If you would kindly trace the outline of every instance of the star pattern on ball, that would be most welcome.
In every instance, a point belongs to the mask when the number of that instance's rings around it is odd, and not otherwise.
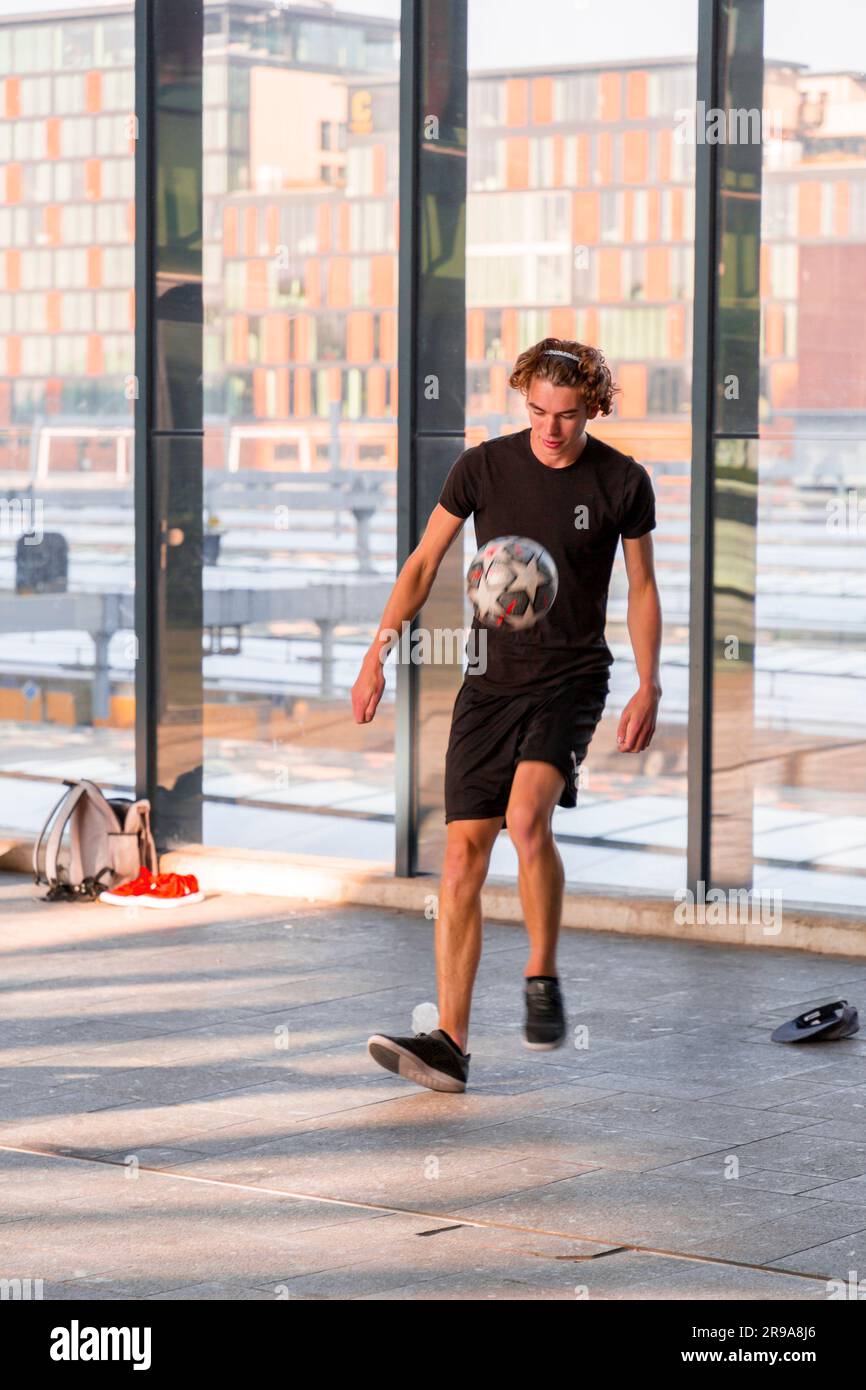
[[[479,619],[501,616],[501,610],[498,605],[501,591],[498,583],[492,586],[488,580],[489,571],[483,571],[473,598]]]
[[[521,561],[516,559],[512,560],[512,566],[514,573],[514,579],[508,588],[508,592],[519,591],[525,591],[528,595],[530,604],[534,605],[538,588],[546,582],[546,578],[539,569],[536,556],[533,554],[528,562]]]

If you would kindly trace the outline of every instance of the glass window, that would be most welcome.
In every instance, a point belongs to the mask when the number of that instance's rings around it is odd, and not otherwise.
[[[646,299],[646,254],[644,250],[630,248],[623,251],[621,257],[621,295],[625,300]]]
[[[20,87],[20,98],[21,114],[26,117],[51,115],[51,78],[47,76],[41,76],[22,79]]]
[[[612,134],[610,138],[611,160],[612,168],[611,177],[611,181],[616,184],[623,182],[622,165],[622,145],[623,141],[621,133],[617,132]]]
[[[85,117],[71,119],[61,122],[61,151],[65,158],[91,158],[95,151],[94,140],[94,122],[93,117]]]
[[[578,144],[576,135],[566,135],[563,141],[563,174],[565,185],[569,187],[576,187],[578,183]]]
[[[358,256],[351,261],[351,290],[353,303],[359,307],[369,306],[370,300],[371,265],[369,259]]]
[[[224,154],[210,155],[205,154],[203,158],[203,187],[206,194],[215,196],[226,191],[228,182],[227,173],[227,162]]]
[[[347,150],[345,193],[349,197],[369,195],[374,192],[374,162],[375,152],[373,146],[358,146]]]
[[[63,24],[60,29],[60,66],[64,69],[91,69],[95,63],[95,37],[96,25],[91,19],[73,21]]]
[[[132,159],[122,159],[115,158],[102,160],[101,169],[102,196],[107,198],[134,197],[134,163]]]
[[[54,107],[55,113],[59,115],[79,113],[84,110],[84,81],[82,76],[71,74],[59,74],[54,79],[54,90],[55,94]]]
[[[481,134],[470,146],[467,159],[469,188],[473,190],[504,188],[506,180],[505,169],[505,137],[492,137]]]
[[[505,87],[501,79],[483,79],[470,82],[468,94],[469,110],[469,120],[472,127],[481,130],[487,126],[500,126],[505,124],[505,111],[504,107]]]
[[[90,147],[87,153],[102,156],[125,153],[126,142],[122,118],[116,115],[89,119],[90,131]],[[86,138],[82,133],[82,138]]]
[[[634,190],[632,194],[632,215],[633,223],[632,230],[633,240],[637,243],[647,242],[648,238],[648,194],[646,190]]]
[[[600,194],[601,222],[601,240],[620,243],[624,240],[624,197],[622,192],[611,192],[605,191]]]
[[[674,182],[693,184],[695,172],[694,160],[695,146],[692,141],[673,138],[670,142],[669,146],[671,153],[671,177]]]
[[[664,359],[669,356],[667,344],[667,318],[665,309],[647,308],[624,309],[603,307],[599,310],[600,336],[607,346],[605,354],[609,351],[613,359],[634,360],[648,358]]]
[[[93,296],[89,293],[68,293],[63,296],[63,324],[66,329],[80,331],[90,331],[93,327]]]
[[[22,182],[26,198],[30,201],[42,203],[52,200],[52,166],[49,162],[37,163],[30,162],[24,165],[22,176]]]
[[[226,63],[208,58],[203,71],[203,97],[206,108],[213,108],[220,105],[225,105],[228,100],[228,67]]]
[[[100,20],[96,26],[96,63],[102,67],[134,67],[134,25],[131,17],[113,17]]]
[[[821,198],[820,217],[820,230],[822,236],[833,236],[836,231],[836,224],[835,211],[837,195],[837,186],[834,181],[826,180],[820,187]]]
[[[796,235],[796,207],[794,197],[796,190],[789,177],[783,181],[775,178],[769,178],[763,183],[761,216],[762,236],[765,240]]]
[[[103,266],[103,280],[106,285],[129,284],[134,280],[134,252],[132,247],[125,247],[109,246],[104,249],[102,258]]]
[[[569,303],[571,298],[571,257],[567,254],[540,254],[536,266],[537,279],[535,291],[529,297],[553,305],[564,305]]]
[[[866,577],[862,493],[866,453],[863,425],[866,378],[863,344],[866,309],[862,268],[866,245],[866,163],[860,131],[865,40],[843,4],[829,0],[818,7],[800,0],[767,0],[764,6],[765,106],[788,110],[790,163],[767,174],[768,148],[764,147],[762,235],[770,241],[770,273],[762,280],[761,391],[757,469],[756,587],[751,689],[743,683],[745,707],[737,712],[738,724],[754,726],[749,736],[754,755],[741,786],[750,804],[754,888],[784,894],[785,906],[805,902],[851,910],[866,907],[863,847],[866,818],[866,663]],[[841,182],[847,183],[848,223],[838,220],[846,204]]]
[[[610,417],[598,417],[588,429],[645,464],[653,477],[660,519],[658,541],[676,534],[677,543],[658,572],[664,611],[669,617],[662,657],[663,710],[655,739],[671,753],[678,770],[662,780],[610,754],[619,715],[634,691],[634,660],[627,627],[627,585],[621,555],[617,555],[608,604],[607,640],[616,659],[606,713],[608,743],[594,743],[580,777],[585,810],[555,810],[554,821],[568,883],[638,883],[649,891],[669,892],[685,868],[688,629],[692,251],[694,151],[680,151],[672,173],[659,161],[678,107],[694,104],[698,0],[668,15],[664,6],[653,9],[653,53],[640,51],[648,14],[642,0],[606,0],[604,28],[574,21],[573,4],[550,0],[529,54],[524,29],[503,24],[498,0],[469,0],[470,41],[466,287],[468,312],[467,427],[473,441],[526,427],[525,401],[507,388],[508,372],[520,351],[550,334],[599,346],[624,390]],[[509,128],[509,136],[530,140],[526,189],[508,189],[487,102],[504,99],[507,75],[536,77],[538,102],[529,112],[529,129]],[[649,112],[639,116],[649,134],[648,184],[623,196],[623,126],[633,118],[615,99],[632,71],[647,72]],[[552,183],[551,132],[534,126],[533,117],[549,115],[562,139],[563,204],[541,190]],[[507,877],[516,873],[516,859],[507,835],[494,845],[491,871]],[[672,253],[666,278],[655,250],[661,239]],[[656,62],[657,53],[683,53],[681,61]],[[542,110],[547,79],[553,92],[549,112]],[[474,536],[466,526],[467,562],[474,550]],[[502,375],[489,371],[490,355],[502,362]],[[602,169],[603,134],[609,149],[609,169]],[[577,156],[586,141],[585,172]],[[663,226],[656,225],[659,192]]]
[[[649,416],[671,416],[690,409],[690,402],[686,398],[684,373],[681,367],[651,366],[648,371],[648,394],[647,407]]]
[[[691,300],[693,296],[694,282],[694,246],[672,246],[668,252],[668,263],[670,279],[670,298],[675,299]]]
[[[553,141],[551,137],[535,137],[530,140],[530,175],[529,182],[531,187],[551,187],[554,183],[554,156]]]
[[[598,113],[598,78],[596,73],[576,73],[554,78],[553,91],[553,116],[555,121],[562,122],[572,121],[584,123],[596,120]]]
[[[224,108],[205,110],[203,114],[203,144],[206,149],[225,149],[228,139],[228,111]]]
[[[26,375],[35,376],[50,371],[62,372],[68,370],[68,360],[60,349],[61,339],[57,337],[52,344],[52,337],[45,335],[39,337],[27,335],[21,339],[21,369]],[[52,345],[55,350],[52,355]]]
[[[205,426],[225,442],[205,473],[206,505],[222,541],[217,565],[204,568],[204,586],[231,595],[265,585],[279,596],[268,617],[244,624],[238,656],[203,655],[204,833],[207,844],[305,843],[314,852],[342,854],[348,834],[361,857],[393,859],[393,671],[377,719],[378,739],[361,745],[338,715],[381,615],[384,586],[396,565],[395,408],[388,381],[395,368],[393,334],[371,331],[357,309],[371,309],[397,323],[395,230],[399,145],[399,22],[393,4],[367,0],[364,24],[335,2],[313,20],[288,8],[267,26],[233,11],[231,49],[218,55],[205,48]],[[334,472],[357,481],[376,501],[368,532],[343,504],[345,485],[330,481]],[[270,169],[267,199],[260,202],[261,245],[247,246],[245,215],[256,170]],[[370,91],[371,130],[353,132],[349,104],[370,65],[379,71]],[[253,50],[268,54],[268,82],[258,82]],[[242,498],[227,485],[231,469],[247,481]],[[206,26],[224,11],[215,3],[205,3]],[[304,489],[304,474],[317,473],[316,495]],[[380,29],[388,36],[384,50],[375,37]],[[332,627],[330,613],[346,614]]]
[[[771,292],[774,297],[784,299],[788,298],[795,299],[797,295],[798,257],[799,246],[795,243],[787,245],[773,245],[769,249],[771,276]]]
[[[665,117],[674,116],[686,109],[693,112],[696,98],[696,78],[693,66],[688,63],[673,69],[658,68],[650,70],[648,82],[648,102],[649,114],[654,117]]]
[[[130,113],[134,113],[134,72],[130,69],[125,71],[121,70],[112,70],[104,72],[102,76],[102,102],[103,110]]]
[[[50,66],[49,51],[44,42],[51,32],[50,26],[23,25],[12,30],[12,70],[19,74],[41,71]]]
[[[96,226],[95,240],[102,244],[114,242],[128,243],[129,237],[126,206],[122,203],[101,203],[91,209],[85,206],[82,210],[83,213],[94,213]],[[81,224],[86,227],[86,221]]]
[[[658,169],[659,149],[659,134],[657,130],[652,129],[647,132],[647,183],[654,186],[659,177]]]

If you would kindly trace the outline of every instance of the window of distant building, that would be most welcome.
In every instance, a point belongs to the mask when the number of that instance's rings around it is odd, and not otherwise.
[[[603,191],[601,195],[601,224],[600,233],[602,241],[621,243],[624,237],[624,226],[623,222],[624,204],[622,192]]]
[[[685,397],[685,382],[683,369],[679,366],[651,366],[648,371],[647,390],[647,412],[649,416],[676,414],[686,408]]]
[[[598,75],[593,73],[579,73],[554,78],[553,91],[553,119],[557,122],[588,122],[596,119],[598,115],[599,98]]]
[[[505,79],[470,80],[468,89],[469,121],[470,129],[488,126],[499,126],[505,124]]]

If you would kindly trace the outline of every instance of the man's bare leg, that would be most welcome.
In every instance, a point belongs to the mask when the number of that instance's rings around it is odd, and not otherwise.
[[[506,816],[507,829],[517,852],[519,865],[518,884],[530,946],[525,976],[557,976],[556,953],[561,920],[564,879],[564,870],[551,827],[552,814],[564,786],[564,777],[552,764],[528,760],[518,763],[512,785]]]
[[[447,841],[441,878],[435,936],[437,981],[439,1008],[439,1026],[457,1042],[462,1051],[466,1053],[472,992],[482,947],[481,889],[486,878],[493,844],[504,822],[499,818],[451,821],[447,827]]]

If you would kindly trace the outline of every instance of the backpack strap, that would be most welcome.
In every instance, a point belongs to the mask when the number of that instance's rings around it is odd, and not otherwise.
[[[36,883],[47,883],[52,890],[58,883],[57,861],[60,846],[66,826],[85,789],[83,782],[74,783],[66,782],[68,790],[63,794],[46,821],[34,846],[33,857],[33,866]],[[44,861],[42,856],[44,842]]]
[[[149,800],[141,799],[136,803],[141,819],[141,834],[144,840],[146,865],[154,875],[158,872],[158,858],[151,826],[151,809]]]
[[[40,829],[37,839],[34,843],[32,855],[32,866],[35,882],[40,883],[46,882],[43,866],[44,860],[44,846],[49,827],[57,814],[62,804],[68,795],[68,791],[64,791]]]

